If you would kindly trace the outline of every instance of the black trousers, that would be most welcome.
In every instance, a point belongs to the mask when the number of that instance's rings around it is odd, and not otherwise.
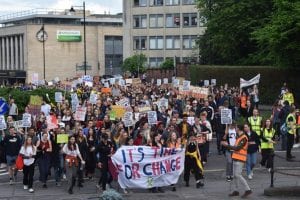
[[[266,168],[273,168],[274,164],[274,150],[272,149],[261,149],[262,159],[260,163],[263,166],[265,166],[266,164]]]
[[[106,190],[106,184],[110,184],[112,181],[112,177],[109,173],[108,164],[108,162],[104,162],[106,163],[102,163],[101,174],[101,176],[98,183],[100,184],[98,185],[102,184],[102,189],[105,190]]]
[[[201,170],[198,166],[196,162],[196,159],[192,157],[188,156],[185,157],[184,172],[184,180],[185,182],[189,182],[190,174],[191,170],[192,170],[195,176],[196,181],[197,181],[203,178],[203,176]]]
[[[34,163],[28,166],[24,165],[23,170],[23,185],[27,185],[29,187],[27,188],[32,188],[33,184],[34,169],[35,165]]]
[[[292,147],[293,149],[294,141],[295,139],[293,134],[289,134],[288,132],[287,137],[287,146],[286,157],[289,158],[292,156],[291,153]]]

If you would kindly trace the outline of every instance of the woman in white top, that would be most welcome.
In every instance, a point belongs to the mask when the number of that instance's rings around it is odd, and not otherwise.
[[[24,174],[23,179],[24,190],[27,190],[31,193],[35,192],[34,191],[32,187],[33,185],[34,167],[36,165],[34,165],[36,153],[36,147],[33,145],[31,137],[27,137],[24,144],[21,148],[20,153],[23,158],[24,162],[23,173]]]
[[[223,141],[227,141],[228,143],[229,144],[233,146],[235,145],[235,143],[237,136],[237,127],[235,122],[234,122],[231,124],[226,126],[225,134],[223,138]],[[229,182],[233,180],[233,166],[232,155],[233,151],[231,150],[227,150],[226,148],[225,152],[226,160],[226,180]]]
[[[82,157],[77,144],[75,141],[75,136],[71,136],[69,139],[68,143],[64,145],[63,150],[64,154],[66,154],[66,158],[65,156],[66,162],[66,167],[68,180],[70,181],[70,186],[68,190],[69,194],[73,194],[73,188],[75,184],[76,180],[77,172],[79,164],[78,158],[79,158],[83,166],[85,163],[85,162]]]

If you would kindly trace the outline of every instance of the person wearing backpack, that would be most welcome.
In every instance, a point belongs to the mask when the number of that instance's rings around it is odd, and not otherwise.
[[[296,156],[292,156],[291,151],[293,147],[295,139],[296,139],[296,111],[294,107],[291,107],[290,112],[286,119],[287,131],[287,144],[286,159],[287,161],[291,161]]]

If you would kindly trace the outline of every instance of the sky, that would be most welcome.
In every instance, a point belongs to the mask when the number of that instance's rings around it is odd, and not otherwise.
[[[0,0],[0,16],[17,12],[22,11],[30,10],[38,8],[59,9],[70,9],[72,5],[75,6],[82,6],[84,1],[80,0]],[[85,0],[86,10],[90,10],[93,14],[104,14],[104,12],[114,14],[122,12],[122,0]]]

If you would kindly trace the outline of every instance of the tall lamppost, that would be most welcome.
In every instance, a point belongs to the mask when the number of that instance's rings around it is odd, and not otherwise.
[[[44,23],[38,32],[37,32],[36,36],[39,41],[42,42],[43,50],[43,77],[45,81],[46,79],[46,74],[45,59],[45,41],[47,40],[48,36],[45,30],[44,25]]]
[[[85,1],[83,1],[83,6],[72,6],[70,10],[70,12],[75,12],[75,11],[74,7],[83,8],[83,27],[84,29],[83,34],[84,50],[84,64],[83,62],[84,68],[84,75],[86,75],[87,68],[86,49],[86,15],[85,10],[86,12],[85,7]]]

